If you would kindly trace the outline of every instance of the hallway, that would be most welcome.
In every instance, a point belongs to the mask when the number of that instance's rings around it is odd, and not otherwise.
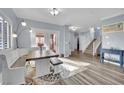
[[[81,72],[67,79],[63,80],[62,80],[59,82],[55,84],[59,85],[61,84],[62,85],[120,85],[124,84],[124,69],[119,67],[120,66],[116,66],[108,63],[103,64],[99,63],[99,58],[91,56],[92,55],[82,54],[78,52],[74,52],[72,56],[68,58],[76,61],[78,61],[87,62],[91,64],[92,65],[89,65],[87,70]]]

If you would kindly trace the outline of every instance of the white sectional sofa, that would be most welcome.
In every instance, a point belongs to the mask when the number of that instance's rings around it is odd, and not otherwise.
[[[8,49],[0,51],[0,81],[1,79],[0,83],[5,84],[15,84],[13,85],[18,84],[22,84],[24,83],[25,67],[21,67],[11,68],[14,63],[21,57],[28,54],[30,52],[39,49],[37,48],[28,48],[30,49],[26,48],[21,48],[23,49],[14,49],[14,50],[12,49]]]
[[[2,62],[0,60],[0,86],[2,83]]]
[[[2,61],[0,59],[0,86],[2,83]],[[0,56],[2,54],[6,54],[8,52],[12,51],[14,49],[7,49],[3,50],[0,50]]]

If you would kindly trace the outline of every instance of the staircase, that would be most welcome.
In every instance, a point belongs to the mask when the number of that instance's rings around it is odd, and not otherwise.
[[[87,54],[95,56],[99,56],[100,55],[101,43],[102,43],[101,40],[97,39],[92,40],[91,42],[86,49],[84,53]]]
[[[84,53],[86,54],[93,55],[93,43],[96,39],[92,40],[91,42],[86,49]]]

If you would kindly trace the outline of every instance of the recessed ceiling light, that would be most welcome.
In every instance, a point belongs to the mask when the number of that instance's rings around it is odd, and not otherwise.
[[[7,21],[4,21],[4,23],[7,23]]]
[[[12,37],[16,38],[17,36],[17,34],[12,34]]]
[[[27,24],[27,23],[23,21],[22,23],[21,21],[22,26],[26,26]]]
[[[31,33],[32,31],[32,29],[28,31]]]
[[[97,27],[98,30],[102,29],[100,28],[102,27]]]

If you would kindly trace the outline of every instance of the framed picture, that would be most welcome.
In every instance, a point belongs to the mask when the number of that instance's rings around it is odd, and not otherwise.
[[[105,32],[122,32],[124,27],[123,26],[123,22],[119,22],[121,23],[116,23],[108,25],[106,25],[102,26],[102,31]]]

